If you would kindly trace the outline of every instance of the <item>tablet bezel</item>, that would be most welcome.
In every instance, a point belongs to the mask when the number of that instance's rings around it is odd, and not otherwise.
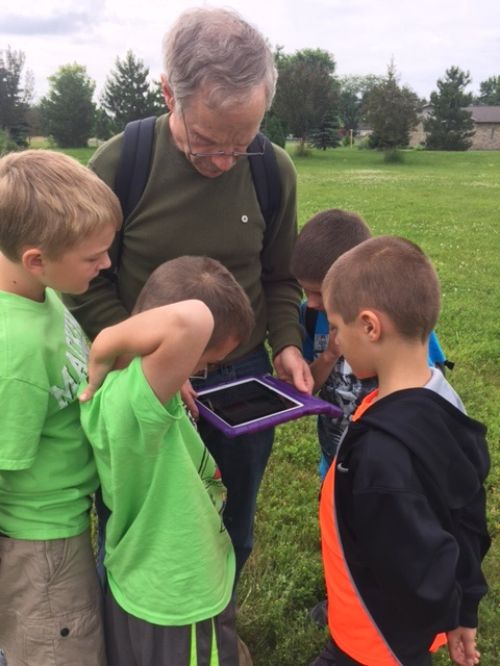
[[[238,425],[233,426],[201,402],[196,400],[200,415],[206,419],[209,423],[222,431],[226,436],[231,438],[243,434],[261,431],[300,417],[313,414],[327,413],[334,417],[339,417],[342,413],[338,407],[316,397],[300,392],[291,385],[280,380],[270,375],[256,375],[242,378],[201,389],[197,392],[199,396],[205,395],[246,383],[256,381],[272,391],[295,403],[294,406],[269,415],[256,418]]]

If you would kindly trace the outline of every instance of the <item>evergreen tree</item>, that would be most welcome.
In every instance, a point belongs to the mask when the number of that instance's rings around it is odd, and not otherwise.
[[[95,137],[99,140],[105,141],[110,138],[113,134],[112,125],[112,121],[106,112],[102,107],[97,107],[95,114]]]
[[[433,150],[467,150],[472,143],[470,139],[474,133],[474,123],[471,116],[471,112],[464,108],[472,103],[472,94],[465,93],[465,89],[471,82],[470,74],[454,66],[446,71],[446,78],[437,81],[438,91],[431,92],[430,101],[432,109],[429,118],[424,121],[424,129],[427,133],[426,148]]]
[[[113,133],[122,131],[128,122],[153,115],[161,115],[166,109],[159,83],[150,84],[148,80],[149,70],[140,59],[135,56],[130,49],[123,60],[116,58],[115,69],[107,78],[101,98],[102,107],[107,111],[111,119]]]
[[[410,131],[417,125],[418,119],[417,115],[422,103],[416,94],[408,88],[399,86],[394,64],[390,63],[387,76],[379,83],[372,86],[366,94],[363,106],[367,122],[372,127],[372,133],[369,142],[370,147],[386,150],[408,146]]]
[[[328,148],[337,148],[340,142],[339,131],[339,125],[337,117],[331,112],[327,111],[324,116],[320,125],[316,128],[312,130],[310,140],[311,144],[316,148],[324,150]]]
[[[9,47],[4,51],[0,51],[0,127],[16,145],[26,146],[29,129],[27,114],[33,93],[33,77],[31,72],[27,71],[24,78],[24,86],[22,80],[22,74],[25,62],[25,54],[21,51],[14,51]]]
[[[279,75],[276,94],[272,110],[292,134],[299,138],[300,144],[299,151],[303,152],[305,144],[312,130],[320,125],[326,113],[333,110],[336,106],[338,95],[338,83],[334,77],[335,61],[329,53],[320,49],[305,49],[292,55],[286,55],[279,51],[276,60]]]
[[[500,76],[493,76],[480,83],[480,94],[475,100],[476,103],[480,105],[494,105],[492,106],[500,105]]]
[[[89,78],[84,66],[74,63],[75,64],[62,66],[53,76],[49,77],[49,94],[40,101],[40,110],[45,131],[52,137],[60,147],[79,147],[86,146],[93,130],[95,109],[92,99],[95,87],[95,82]]]

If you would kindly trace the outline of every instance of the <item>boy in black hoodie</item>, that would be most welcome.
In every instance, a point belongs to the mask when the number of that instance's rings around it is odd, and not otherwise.
[[[322,292],[332,335],[358,378],[377,376],[380,388],[368,395],[355,413],[323,485],[320,508],[323,559],[328,593],[328,621],[332,639],[332,664],[374,666],[431,666],[431,653],[447,642],[451,659],[461,666],[472,666],[480,661],[476,645],[477,608],[487,589],[480,565],[490,542],[486,527],[484,481],[490,468],[484,426],[466,415],[461,400],[440,372],[427,366],[427,339],[438,318],[440,298],[439,282],[430,262],[415,244],[397,237],[379,237],[365,241],[340,257],[331,267],[323,283]]]

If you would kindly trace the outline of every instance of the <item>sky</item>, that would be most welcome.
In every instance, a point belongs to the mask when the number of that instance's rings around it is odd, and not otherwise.
[[[480,82],[500,74],[500,0],[265,0],[233,0],[229,2],[212,2],[208,4],[233,8],[262,32],[273,47],[280,44],[288,54],[304,48],[322,48],[334,56],[337,75],[385,74],[392,58],[402,84],[409,86],[420,96],[428,98],[449,67],[455,65],[470,72],[472,79],[471,92],[478,92]],[[206,4],[201,1],[183,0],[54,0],[0,0],[0,51],[9,47],[25,52],[27,69],[33,71],[36,99],[48,92],[48,78],[62,65],[76,62],[85,66],[90,77],[96,81],[96,99],[118,57],[123,58],[129,48],[149,67],[152,78],[158,79],[161,72],[161,42],[163,35],[181,11],[189,7]]]

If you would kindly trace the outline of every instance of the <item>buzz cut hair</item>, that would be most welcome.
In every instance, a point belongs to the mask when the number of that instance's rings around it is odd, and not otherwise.
[[[321,212],[312,217],[301,229],[294,247],[291,260],[291,271],[296,279],[317,283],[321,283],[331,265],[344,253],[370,237],[371,233],[368,226],[360,216],[353,212],[333,208]]]
[[[340,315],[346,323],[352,323],[363,309],[370,309],[382,312],[391,320],[397,331],[404,338],[425,341],[436,325],[440,309],[440,289],[438,277],[430,260],[416,244],[406,239],[393,236],[382,236],[366,240],[341,256],[330,268],[323,282],[322,291],[326,310]]]
[[[100,228],[107,224],[117,230],[122,222],[122,212],[119,201],[115,194],[97,175],[74,159],[62,153],[48,150],[27,150],[8,154],[0,159],[0,250],[10,261],[19,262],[25,248],[38,247],[50,259],[56,259]]]
[[[134,308],[134,314],[157,307],[191,299],[200,300],[208,307],[214,317],[214,329],[206,349],[217,347],[231,337],[235,338],[240,344],[246,342],[255,324],[254,314],[248,297],[229,270],[216,260],[205,256],[183,256],[163,263],[153,271],[140,293]]]

